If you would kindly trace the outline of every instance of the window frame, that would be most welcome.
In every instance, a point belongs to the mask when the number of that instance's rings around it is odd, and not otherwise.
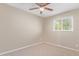
[[[53,20],[53,31],[73,31],[73,16],[63,16],[65,17],[55,18]],[[64,22],[62,21],[66,18],[70,19],[71,23],[71,29],[70,30],[66,30],[62,28],[61,30],[56,30],[55,28],[55,24],[56,20],[60,20],[62,22]]]

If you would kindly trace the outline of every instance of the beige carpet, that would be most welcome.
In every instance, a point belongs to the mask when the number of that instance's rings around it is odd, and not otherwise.
[[[52,46],[45,44],[39,44],[41,45],[34,46],[27,48],[17,51],[10,53],[4,55],[7,56],[74,56],[72,55],[77,56],[79,55],[79,52],[77,52],[69,50],[63,48],[55,47],[57,46]]]

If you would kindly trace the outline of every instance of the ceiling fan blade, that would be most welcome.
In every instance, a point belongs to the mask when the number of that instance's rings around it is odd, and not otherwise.
[[[53,9],[45,7],[46,10],[53,11]]]
[[[41,3],[36,3],[36,5],[39,5],[37,6],[42,7]]]
[[[51,3],[36,3],[36,5],[40,6],[38,7],[43,7],[48,5],[49,4]]]
[[[33,8],[28,9],[31,10],[40,9],[37,7]]]
[[[46,3],[42,6],[46,6],[51,3]]]

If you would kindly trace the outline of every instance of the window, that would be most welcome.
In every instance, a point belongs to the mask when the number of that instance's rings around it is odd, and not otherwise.
[[[54,19],[53,24],[53,31],[73,31],[73,17],[71,16],[66,16],[68,17],[57,18],[59,19]]]

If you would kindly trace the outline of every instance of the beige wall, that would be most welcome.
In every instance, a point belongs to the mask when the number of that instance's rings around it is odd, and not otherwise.
[[[0,52],[2,52],[12,49],[24,46],[31,43],[38,42],[40,39],[40,37],[42,33],[42,19],[40,17],[33,15],[30,14],[24,11],[22,11],[16,8],[11,7],[5,4],[0,4]]]
[[[45,19],[45,28],[44,31],[45,29],[44,35],[45,33],[44,37],[44,40],[57,44],[65,46],[70,48],[79,49],[79,45],[78,47],[79,43],[79,9],[77,9],[75,10],[69,11],[64,13],[53,16],[49,17]],[[74,31],[72,32],[54,32],[53,29],[53,18],[63,17],[64,16],[73,16],[74,20],[73,19],[74,23]]]

